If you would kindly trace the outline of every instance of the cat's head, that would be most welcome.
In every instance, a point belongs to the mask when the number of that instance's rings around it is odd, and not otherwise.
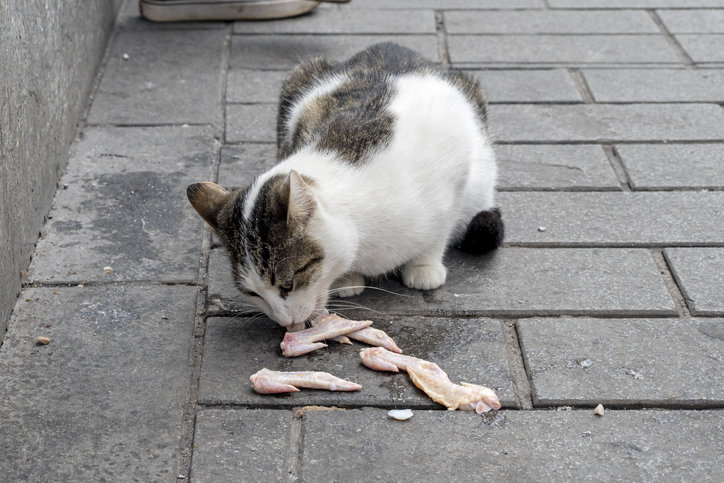
[[[257,307],[282,326],[299,325],[326,305],[330,284],[342,273],[344,262],[331,240],[334,234],[313,192],[314,181],[292,172],[268,176],[246,188],[230,192],[211,182],[194,183],[188,187],[187,194],[192,206],[213,229],[224,245],[231,259],[234,281],[246,300]]]

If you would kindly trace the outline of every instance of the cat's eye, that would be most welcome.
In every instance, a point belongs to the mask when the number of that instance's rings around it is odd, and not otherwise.
[[[293,288],[293,283],[290,281],[279,286],[280,290],[284,292],[291,292]]]
[[[256,292],[249,290],[242,290],[242,293],[247,296],[252,297],[260,297]]]

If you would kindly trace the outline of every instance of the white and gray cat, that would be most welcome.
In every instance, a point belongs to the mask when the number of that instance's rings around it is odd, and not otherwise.
[[[190,203],[219,236],[231,259],[235,283],[245,297],[283,327],[298,328],[325,307],[332,290],[344,297],[362,292],[367,278],[399,270],[405,286],[425,290],[437,288],[445,282],[447,272],[442,259],[451,244],[474,254],[496,249],[502,242],[503,224],[494,200],[497,164],[486,129],[486,101],[477,83],[463,73],[443,69],[410,50],[390,42],[372,46],[340,64],[318,59],[297,66],[283,85],[278,118],[278,164],[255,179],[250,186],[231,192],[209,181],[190,185],[187,192]]]

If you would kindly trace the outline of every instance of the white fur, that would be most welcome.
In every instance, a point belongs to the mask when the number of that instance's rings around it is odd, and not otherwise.
[[[431,73],[405,75],[393,80],[396,93],[389,107],[396,120],[393,137],[389,145],[356,166],[335,158],[333,153],[321,153],[308,147],[297,152],[258,178],[250,190],[245,213],[247,219],[262,184],[273,175],[287,173],[292,169],[315,180],[313,191],[318,206],[306,230],[323,245],[326,254],[321,276],[313,285],[292,294],[284,301],[271,289],[267,301],[273,312],[268,314],[285,326],[303,320],[327,301],[327,292],[335,280],[346,274],[382,275],[402,266],[403,282],[416,288],[436,288],[444,283],[446,272],[441,260],[446,247],[462,236],[467,225],[477,212],[493,208],[496,171],[494,154],[473,107],[458,89]],[[311,90],[291,111],[293,126],[300,111],[297,107],[339,86],[337,77]]]

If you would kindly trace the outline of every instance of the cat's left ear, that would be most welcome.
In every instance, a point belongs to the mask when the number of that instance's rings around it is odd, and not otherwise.
[[[187,191],[187,197],[194,208],[215,231],[218,227],[218,214],[222,207],[227,201],[230,193],[220,186],[212,182],[200,182],[188,186]]]
[[[288,189],[287,226],[293,231],[303,228],[307,223],[313,214],[316,207],[316,202],[312,191],[299,173],[291,169],[287,181]]]

